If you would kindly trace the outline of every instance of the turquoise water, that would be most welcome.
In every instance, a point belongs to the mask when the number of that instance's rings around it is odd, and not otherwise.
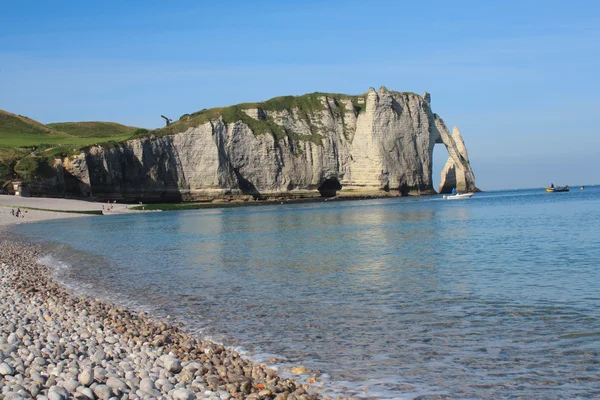
[[[323,374],[318,378],[321,389],[330,394],[371,398],[411,398],[425,394],[445,394],[455,398],[599,398],[600,390],[600,188],[590,187],[583,191],[547,194],[544,189],[481,193],[468,200],[447,201],[432,197],[235,208],[82,218],[19,226],[16,231],[40,242],[51,238],[44,261],[57,267],[59,278],[75,289],[185,322],[187,327],[207,337],[242,350],[260,362],[276,356],[275,366],[285,375],[292,366],[303,365]]]

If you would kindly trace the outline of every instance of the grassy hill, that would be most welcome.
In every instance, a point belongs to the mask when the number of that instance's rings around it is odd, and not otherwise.
[[[55,129],[40,123],[27,117],[10,113],[0,109],[0,146],[5,147],[25,147],[36,146],[43,142],[46,143],[58,143],[61,139],[69,136]]]
[[[31,181],[43,178],[53,171],[48,166],[53,164],[53,158],[59,155],[65,155],[77,153],[81,148],[98,143],[123,141],[131,138],[134,134],[148,131],[111,122],[78,122],[56,123],[46,125],[27,117],[0,110],[0,187],[7,180],[11,179],[16,172],[19,178]]]
[[[138,128],[110,122],[77,122],[55,123],[46,125],[26,117],[0,110],[0,147],[20,148],[25,147],[52,148],[58,146],[82,147],[97,143],[109,141],[122,141],[132,137]]]
[[[46,125],[49,127],[78,138],[109,138],[113,139],[123,137],[129,137],[139,128],[124,125],[112,122],[73,122],[51,123]]]

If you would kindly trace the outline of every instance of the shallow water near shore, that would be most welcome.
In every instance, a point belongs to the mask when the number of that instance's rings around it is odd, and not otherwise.
[[[480,193],[466,201],[443,201],[440,196],[155,213],[83,218],[20,225],[12,229],[34,241],[46,241],[44,262],[57,267],[58,278],[77,291],[104,297],[128,306],[170,316],[212,340],[243,349],[258,362],[278,357],[277,366],[283,374],[297,364],[323,373],[316,380],[326,394],[372,398],[412,398],[425,394],[445,394],[455,398],[595,398],[600,394],[600,188],[590,187],[565,193],[545,193],[543,189]]]

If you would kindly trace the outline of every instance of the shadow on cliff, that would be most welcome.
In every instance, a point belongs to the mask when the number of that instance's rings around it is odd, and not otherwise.
[[[238,182],[238,186],[242,193],[246,195],[252,195],[255,200],[259,200],[263,199],[263,197],[254,184],[242,176],[237,168],[233,168],[233,171],[236,177]]]
[[[120,201],[133,202],[141,201],[150,203],[157,202],[181,202],[183,197],[179,183],[182,179],[177,159],[170,152],[157,150],[161,144],[147,140],[142,142],[142,154],[138,157],[131,148],[126,145],[120,144],[112,148],[94,153],[87,152],[86,161],[89,171],[91,191],[93,196],[98,199],[107,200],[119,199]],[[163,143],[162,147],[169,147]],[[142,160],[147,160],[145,164]]]

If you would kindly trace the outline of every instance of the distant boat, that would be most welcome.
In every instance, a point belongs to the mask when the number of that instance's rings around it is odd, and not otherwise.
[[[467,199],[471,197],[476,193],[472,192],[468,192],[470,193],[457,194],[459,193],[452,195],[445,195],[444,194],[443,199],[450,200],[454,200]]]
[[[584,190],[584,186],[582,186],[581,185],[580,190]]]
[[[549,187],[551,188],[546,187],[545,190],[550,193],[557,192],[567,192],[569,191],[569,187],[568,185],[564,187],[556,186],[558,187]]]

